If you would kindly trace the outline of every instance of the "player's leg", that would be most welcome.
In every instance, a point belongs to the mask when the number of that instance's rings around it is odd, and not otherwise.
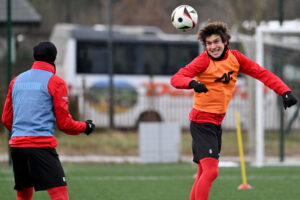
[[[190,195],[190,200],[195,200],[195,193],[197,186],[197,184],[199,180],[202,173],[202,168],[201,164],[198,164],[197,166],[198,168],[194,183],[191,190]]]
[[[222,135],[219,134],[220,127],[214,124],[208,123],[199,123],[191,122],[191,128],[190,126],[191,133],[193,140],[193,157],[194,155],[193,161],[197,163],[202,172],[200,176],[194,185],[192,191],[194,191],[194,197],[192,192],[190,198],[195,198],[191,200],[204,200],[208,199],[210,188],[212,183],[218,175],[218,162],[220,146],[219,147],[221,137],[217,137]]]
[[[33,187],[28,187],[30,188],[26,188],[19,190],[17,190],[17,195],[16,200],[32,200],[33,193],[34,189]]]
[[[69,200],[68,192],[67,187],[68,186],[58,186],[60,187],[56,187],[48,189],[47,190],[47,191],[51,199],[52,200]]]
[[[203,158],[205,159],[201,159],[198,165],[204,172],[202,176],[198,178],[196,186],[194,183],[193,189],[194,188],[199,188],[199,190],[197,190],[197,195],[198,199],[196,199],[196,194],[194,194],[194,200],[204,200],[208,199],[211,186],[212,182],[217,178],[218,174],[218,159],[212,158]],[[222,141],[222,131],[221,126],[217,126],[217,132],[216,130],[217,135],[218,147],[218,153],[222,152],[221,151]]]
[[[212,158],[204,158],[203,160],[202,158],[198,164],[198,169],[201,169],[201,173],[199,177],[198,175],[193,186],[190,198],[190,200],[205,200],[208,199],[211,186],[212,182],[217,178],[218,174],[218,159]],[[216,130],[217,135],[218,147],[218,153],[222,152],[221,151],[222,141],[222,131],[221,126],[217,126],[217,132]],[[200,188],[197,191],[197,196],[198,198],[196,199],[196,188]],[[204,174],[202,177],[202,171],[206,171],[203,174]]]
[[[218,175],[218,159],[209,157],[210,158],[207,158],[201,159],[199,165],[201,165],[202,166],[203,172],[200,177],[197,183],[195,193],[195,200],[208,200],[210,189],[213,182],[217,177]]]
[[[66,183],[64,171],[63,169],[57,153],[55,149],[49,148],[32,148],[32,155],[30,160],[31,170],[35,172],[32,176],[33,176],[33,181],[34,187],[36,191],[44,190],[48,190],[47,191],[51,198],[51,200],[68,200],[69,198]]]
[[[14,147],[12,148],[11,149],[11,155],[13,167],[15,183],[16,197],[17,200],[32,200],[33,192],[33,185],[32,181],[28,164],[28,158],[26,148],[20,148]]]

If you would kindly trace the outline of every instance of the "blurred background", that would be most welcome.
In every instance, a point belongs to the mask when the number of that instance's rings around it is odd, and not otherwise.
[[[150,199],[164,200],[187,199],[196,168],[192,163],[191,138],[189,131],[188,115],[192,105],[192,90],[176,90],[169,84],[170,76],[204,50],[196,35],[199,29],[208,21],[223,21],[227,23],[231,33],[230,47],[238,50],[282,78],[293,91],[294,95],[300,100],[300,1],[296,0],[102,0],[0,0],[0,112],[2,113],[7,87],[11,79],[31,67],[33,62],[32,47],[41,41],[52,41],[57,47],[56,73],[64,79],[68,85],[70,98],[69,109],[75,120],[93,119],[97,127],[96,132],[91,135],[70,136],[56,130],[56,136],[59,142],[57,149],[64,166],[68,179],[70,198],[75,199],[129,199],[133,200]],[[223,125],[223,143],[220,161],[220,176],[213,185],[211,199],[241,199],[248,200],[269,198],[275,200],[292,200],[299,199],[300,129],[299,104],[283,111],[281,99],[274,92],[258,83],[253,78],[240,74]],[[12,169],[9,164],[8,133],[0,123],[0,186],[1,199],[14,199]],[[193,7],[198,13],[198,24],[193,30],[182,32],[173,27],[171,21],[171,13],[178,5],[187,4]],[[243,144],[250,183],[255,189],[244,193],[233,190],[241,182],[235,113],[239,113]],[[47,194],[42,192],[34,195],[35,199],[48,199]]]
[[[179,153],[178,162],[191,157],[188,115],[192,105],[192,93],[188,90],[184,91],[176,90],[169,85],[169,77],[193,59],[203,49],[196,36],[198,30],[206,21],[223,21],[227,23],[232,35],[231,48],[237,49],[278,75],[299,95],[300,68],[299,63],[299,16],[300,2],[296,0],[255,0],[251,1],[241,0],[190,0],[186,1],[176,0],[169,1],[159,0],[53,0],[49,1],[31,0],[0,0],[0,86],[1,94],[0,103],[2,112],[8,81],[30,67],[32,63],[32,47],[40,41],[51,40],[58,47],[57,74],[66,80],[70,94],[70,111],[75,119],[80,120],[93,119],[97,126],[96,134],[86,137],[77,138],[64,135],[58,131],[57,136],[60,142],[58,149],[64,156],[79,155],[116,156],[135,158],[141,154],[141,122],[160,122],[153,124],[160,133],[160,126],[166,125],[166,132],[170,132],[168,123],[178,127],[180,138],[171,144]],[[271,159],[283,162],[288,158],[295,159],[300,155],[300,151],[297,145],[300,140],[300,127],[297,106],[286,111],[281,110],[281,101],[270,89],[263,88],[263,100],[256,99],[256,84],[254,80],[241,74],[223,126],[224,132],[223,157],[236,162],[238,156],[234,112],[240,113],[246,153],[249,163],[261,158],[257,158],[257,138],[263,138],[263,152],[259,153]],[[170,16],[173,9],[182,4],[188,4],[197,10],[199,24],[192,31],[182,32],[172,26]],[[1,152],[4,156],[7,152],[7,134],[3,134],[5,129],[0,125],[1,135]],[[264,113],[263,129],[257,129],[256,116],[261,116],[260,112]],[[11,23],[8,22],[7,14],[11,9]],[[257,48],[261,45],[264,49],[258,54]],[[257,136],[258,130],[263,130],[263,136]],[[263,105],[261,111],[257,110],[257,104]],[[158,137],[145,140],[163,140]],[[7,8],[7,2],[11,2],[11,7]],[[9,42],[13,45],[8,47]],[[262,31],[258,31],[260,26]]]

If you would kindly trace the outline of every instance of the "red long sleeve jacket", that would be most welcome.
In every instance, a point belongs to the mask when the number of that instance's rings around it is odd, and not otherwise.
[[[78,135],[86,129],[86,122],[77,121],[73,120],[68,110],[68,95],[66,83],[59,77],[55,75],[52,75],[48,83],[48,91],[52,98],[54,113],[56,120],[57,125],[59,129],[67,134],[74,135]],[[11,137],[9,143],[10,147],[46,147],[55,148],[57,145],[57,139],[53,136],[20,136],[18,137]],[[2,115],[2,123],[8,130],[12,130],[13,122],[14,118],[13,114],[12,93],[12,89],[17,76],[11,82],[9,86]],[[51,72],[55,74],[55,67],[48,63],[40,61],[35,61],[33,64],[32,69],[38,69],[47,71]]]
[[[286,92],[291,91],[286,84],[281,81],[281,79],[268,70],[260,66],[256,63],[248,58],[237,50],[227,49],[224,58],[221,60],[214,60],[205,52],[202,53],[191,62],[171,77],[171,85],[179,89],[190,89],[189,83],[194,79],[206,85],[208,92],[204,93],[200,93],[194,92],[194,102],[192,110],[190,113],[190,120],[195,122],[204,123],[212,123],[220,125],[225,115],[227,108],[232,96],[237,77],[239,72],[246,74],[264,83],[268,87],[280,95],[284,94]]]

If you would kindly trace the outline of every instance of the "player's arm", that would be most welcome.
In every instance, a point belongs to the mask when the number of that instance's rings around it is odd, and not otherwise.
[[[287,92],[290,92],[291,90],[280,78],[265,68],[262,67],[255,62],[250,59],[237,51],[233,51],[234,54],[238,60],[240,64],[240,72],[248,75],[260,81],[275,92],[280,96]]]
[[[5,127],[10,131],[11,131],[13,122],[13,114],[12,97],[12,90],[14,83],[16,79],[15,77],[10,83],[8,90],[8,91],[5,102],[2,115],[2,122]]]
[[[282,96],[283,101],[283,105],[285,109],[297,103],[297,101],[293,95],[292,96],[291,90],[280,78],[268,70],[262,67],[244,55],[237,51],[233,51],[234,54],[238,60],[240,64],[240,72],[244,73],[251,76],[256,79],[262,82],[268,87],[278,94],[278,95]]]
[[[194,77],[198,74],[204,71],[205,71],[209,64],[209,59],[206,53],[204,51],[201,55],[197,56],[194,60],[184,67],[182,68],[176,73],[172,76],[170,81],[172,86],[178,89],[188,89],[192,88],[190,83],[192,82]]]
[[[57,76],[54,75],[50,78],[48,86],[48,90],[53,100],[54,112],[58,128],[67,134],[73,135],[77,135],[83,132],[87,134],[91,133],[95,127],[91,120],[87,120],[86,122],[78,121],[73,120],[72,116],[69,112],[68,105],[69,102],[68,97],[68,93],[66,84],[62,79]]]

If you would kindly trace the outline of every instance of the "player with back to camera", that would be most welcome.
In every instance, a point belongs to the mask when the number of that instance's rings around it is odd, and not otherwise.
[[[221,124],[226,112],[239,73],[243,73],[249,75],[262,82],[283,98],[283,105],[285,109],[297,103],[297,101],[291,92],[291,89],[278,77],[266,69],[260,66],[238,51],[230,49],[229,45],[230,35],[226,24],[222,22],[209,22],[198,32],[198,38],[203,43],[205,50],[187,65],[181,69],[171,77],[171,85],[179,89],[194,89],[194,101],[192,109],[189,116],[190,122],[190,130],[192,138],[193,161],[198,165],[197,176],[190,193],[190,200],[208,200],[212,182],[218,177],[218,164],[219,154],[221,150],[221,141],[222,133]]]
[[[47,190],[49,195],[52,200],[67,200],[69,199],[64,171],[55,148],[58,142],[54,135],[55,120],[59,129],[67,134],[73,135],[77,135],[83,132],[88,135],[93,132],[95,126],[91,120],[87,120],[86,122],[74,121],[68,110],[68,95],[66,83],[62,79],[55,75],[56,70],[55,65],[57,50],[54,44],[50,42],[41,42],[33,48],[33,54],[35,61],[30,70],[23,72],[11,81],[5,103],[2,116],[2,122],[8,130],[12,132],[9,142],[11,149],[11,155],[15,180],[16,200],[31,200],[33,195],[33,191]]]

